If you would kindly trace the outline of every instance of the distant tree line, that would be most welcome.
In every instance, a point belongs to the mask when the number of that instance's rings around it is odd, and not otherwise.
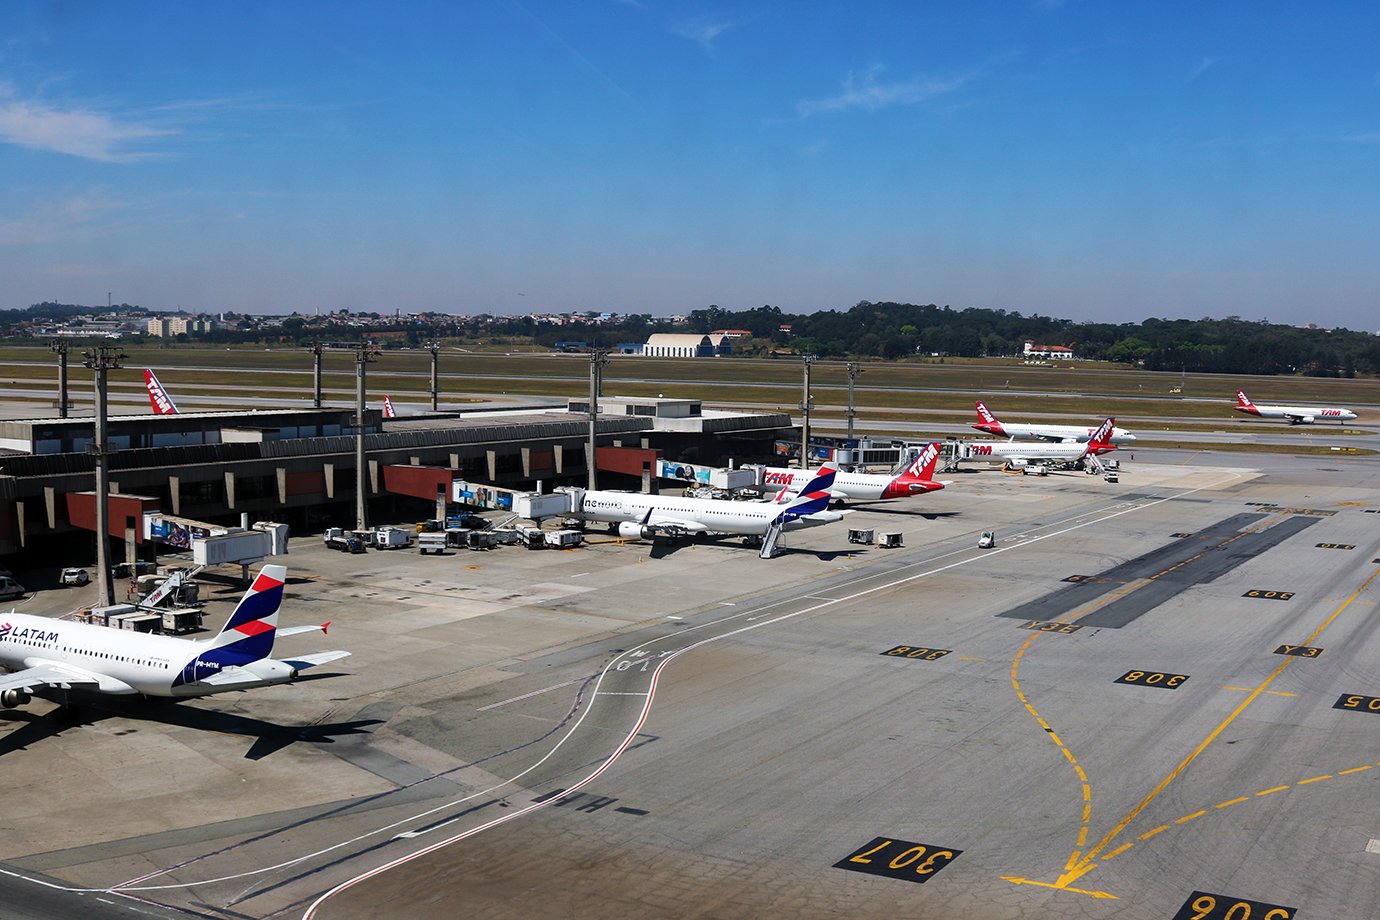
[[[315,340],[374,339],[386,347],[420,347],[432,341],[455,344],[494,343],[552,348],[559,342],[581,341],[604,347],[645,342],[651,333],[708,333],[721,329],[746,330],[752,337],[735,341],[736,354],[812,353],[822,357],[899,359],[914,356],[990,357],[1020,355],[1025,341],[1071,347],[1079,358],[1139,365],[1151,370],[1329,376],[1380,375],[1380,336],[1343,329],[1311,329],[1236,318],[1187,320],[1148,319],[1140,323],[1090,323],[998,309],[861,302],[847,309],[793,315],[769,305],[734,312],[715,305],[690,312],[687,325],[649,314],[622,315],[615,321],[594,322],[598,313],[575,314],[586,321],[563,325],[540,322],[531,317],[461,316],[433,313],[390,320],[387,313],[332,314],[325,326],[319,317],[291,315],[277,325],[262,328],[251,316],[226,313],[227,326],[195,338],[218,344],[309,344]],[[60,320],[102,309],[44,302],[25,310],[0,310],[0,330],[41,319]],[[140,310],[121,304],[122,312]]]
[[[794,351],[830,357],[876,357],[894,359],[916,354],[967,357],[1021,355],[1025,341],[1070,347],[1081,358],[1135,364],[1154,370],[1233,373],[1347,376],[1380,374],[1380,336],[1343,329],[1323,330],[1244,320],[1238,317],[1192,320],[1148,319],[1141,323],[1086,323],[997,309],[863,302],[847,310],[791,315],[770,306],[735,312],[713,306],[690,314],[690,327],[696,333],[726,328],[751,330],[754,337],[789,346]],[[791,327],[789,337],[779,330],[784,325]]]

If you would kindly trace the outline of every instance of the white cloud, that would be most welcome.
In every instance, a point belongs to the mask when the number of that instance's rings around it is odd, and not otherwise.
[[[17,246],[69,241],[75,238],[97,236],[110,231],[112,220],[128,208],[126,203],[112,198],[99,190],[48,201],[30,213],[12,218],[0,218],[0,246]]]
[[[693,19],[682,21],[671,26],[671,31],[675,34],[702,45],[707,51],[712,51],[714,42],[720,35],[739,24],[733,21],[716,19],[706,16],[702,16]]]
[[[1195,80],[1218,63],[1221,58],[1210,56],[1202,59],[1195,69],[1193,70],[1188,79],[1190,83]]]
[[[150,152],[133,149],[139,142],[176,133],[169,130],[122,120],[107,114],[78,108],[63,110],[38,102],[9,99],[8,87],[0,87],[0,141],[35,150],[54,152],[104,162],[130,162],[153,156]]]
[[[893,106],[917,104],[959,89],[966,82],[962,77],[946,81],[919,79],[883,84],[876,83],[875,77],[880,68],[872,68],[859,80],[851,73],[845,78],[842,92],[837,95],[821,99],[803,100],[796,104],[799,115],[806,116],[856,109],[875,111]]]

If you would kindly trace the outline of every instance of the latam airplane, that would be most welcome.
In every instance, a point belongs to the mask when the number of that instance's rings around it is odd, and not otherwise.
[[[996,442],[975,441],[962,445],[963,450],[958,459],[988,460],[1019,468],[1026,466],[1029,462],[1049,460],[1068,462],[1091,460],[1096,464],[1099,455],[1116,449],[1109,439],[1115,424],[1114,418],[1109,417],[1092,434],[1086,443],[1067,442],[1049,443],[1008,441]]]
[[[577,494],[575,510],[584,520],[617,524],[617,534],[628,539],[651,539],[660,534],[673,537],[706,533],[763,536],[774,528],[787,531],[837,522],[847,512],[832,512],[827,509],[838,470],[826,465],[807,485],[799,496],[784,508],[774,503],[689,498],[614,491],[584,491]]]
[[[837,501],[881,501],[924,494],[944,488],[947,483],[934,480],[933,476],[939,459],[941,446],[940,442],[931,442],[899,476],[838,472],[829,491],[831,499]],[[806,487],[811,475],[808,470],[769,467],[764,470],[763,484],[782,487],[775,498],[779,502],[794,496]]]
[[[284,595],[285,566],[269,564],[263,567],[218,636],[207,640],[189,640],[14,613],[0,623],[0,666],[11,672],[0,677],[0,706],[11,708],[28,703],[34,694],[64,699],[66,690],[85,690],[108,694],[187,698],[285,683],[296,679],[300,671],[348,656],[348,651],[328,651],[279,660],[270,657],[275,637],[314,631],[325,632],[329,624],[277,629],[278,612]]]
[[[383,405],[382,414],[384,418],[394,418],[398,416],[392,402],[390,395],[385,395]]]
[[[1237,390],[1237,404],[1232,408],[1236,411],[1264,418],[1287,419],[1291,425],[1310,424],[1316,421],[1332,421],[1343,422],[1357,418],[1356,414],[1348,409],[1332,407],[1308,407],[1253,404],[1243,391]]]
[[[1087,442],[1097,428],[1093,427],[1011,422],[1001,422],[986,406],[982,401],[976,401],[976,408],[979,421],[969,427],[1001,437],[1017,440],[1033,440]],[[1133,443],[1136,439],[1134,434],[1119,428],[1114,428],[1110,439],[1113,444]]]
[[[158,380],[152,369],[145,368],[143,372],[145,384],[154,415],[173,415],[178,414],[178,410],[170,396]]]

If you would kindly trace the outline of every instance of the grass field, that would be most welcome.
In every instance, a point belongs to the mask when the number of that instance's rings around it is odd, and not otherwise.
[[[909,413],[925,413],[928,421],[972,422],[974,399],[983,398],[1000,416],[1095,421],[1100,412],[1111,412],[1128,425],[1162,419],[1202,419],[1175,425],[1209,431],[1238,421],[1230,410],[1236,389],[1243,388],[1256,400],[1347,405],[1362,414],[1359,424],[1380,421],[1380,381],[1158,373],[1093,364],[1054,367],[992,361],[863,363],[854,398],[864,423],[909,420]],[[659,359],[613,356],[605,372],[604,393],[611,396],[694,398],[709,404],[797,412],[803,370],[795,359]],[[194,403],[197,396],[237,390],[285,398],[310,399],[312,355],[304,349],[227,349],[135,346],[126,348],[125,368],[111,373],[112,391],[137,392],[143,389],[141,367],[153,367],[178,400]],[[442,404],[500,395],[581,396],[588,391],[588,359],[578,354],[475,354],[443,349],[440,360]],[[387,393],[404,402],[429,401],[430,354],[420,351],[388,351],[370,365],[368,382],[372,401]],[[56,385],[56,359],[45,347],[0,347],[0,377],[37,386]],[[842,362],[817,362],[812,371],[812,397],[821,410],[846,405],[846,368]],[[355,360],[349,352],[331,352],[323,360],[323,385],[337,405],[354,388]],[[89,389],[89,373],[80,366],[79,349],[74,348],[70,371],[74,391]],[[1183,396],[1169,392],[1183,384]]]

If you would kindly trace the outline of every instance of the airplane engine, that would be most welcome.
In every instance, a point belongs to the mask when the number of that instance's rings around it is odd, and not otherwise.
[[[623,522],[618,525],[617,533],[619,537],[626,539],[653,539],[654,533],[652,530],[636,523],[630,522]]]
[[[1012,458],[1007,461],[1008,466],[1013,469],[1022,469],[1028,465],[1029,461],[1024,458]]]
[[[3,691],[0,695],[0,705],[7,709],[15,708],[26,704],[30,702],[32,698],[31,694],[23,690],[17,689]]]
[[[1308,415],[1291,418],[1291,424],[1313,424],[1315,420],[1314,416]]]

